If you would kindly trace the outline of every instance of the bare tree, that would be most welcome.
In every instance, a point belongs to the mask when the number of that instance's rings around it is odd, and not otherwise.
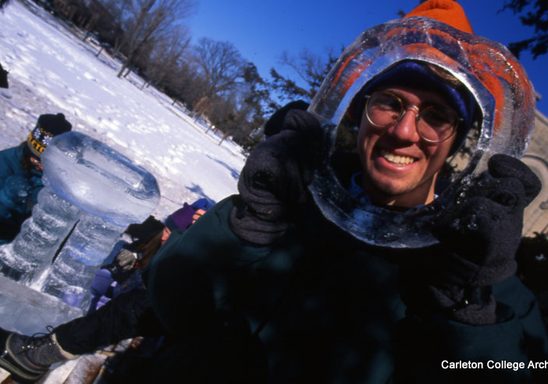
[[[187,29],[181,27],[170,31],[164,36],[157,38],[154,44],[147,63],[145,72],[147,79],[143,86],[153,83],[161,86],[170,73],[176,73],[185,52],[187,51],[190,44],[190,37]]]
[[[272,88],[279,93],[280,99],[286,99],[293,100],[297,98],[312,99],[318,90],[323,80],[335,62],[337,58],[333,53],[333,49],[328,49],[325,55],[318,55],[304,48],[297,56],[290,56],[287,52],[283,52],[280,59],[281,64],[291,69],[297,76],[300,81],[295,80],[284,76],[274,69],[271,69],[272,84]],[[298,83],[304,85],[299,87]]]
[[[9,0],[0,0],[0,10],[4,8],[9,2]]]
[[[193,58],[187,58],[188,52],[185,52],[178,66],[174,72],[168,73],[165,86],[164,87],[166,91],[171,97],[176,98],[188,106],[193,110],[195,105],[206,93],[207,85],[205,80],[199,72]]]
[[[223,133],[220,142],[221,143],[230,136],[236,141],[245,147],[249,147],[252,143],[251,133],[260,127],[264,122],[264,118],[265,112],[271,105],[270,93],[266,82],[260,76],[256,67],[253,63],[247,61],[242,68],[242,81],[238,81],[232,91],[223,94],[222,97],[213,97],[209,104],[208,116],[211,122]]]
[[[211,98],[230,91],[234,88],[241,77],[243,73],[242,69],[244,62],[239,52],[232,43],[216,41],[208,38],[201,38],[195,48],[195,59],[201,74],[205,80],[207,85],[204,96]]]
[[[122,52],[126,54],[126,59],[117,76],[121,77],[126,69],[131,67],[138,52],[155,36],[163,34],[178,25],[187,17],[191,14],[194,8],[194,4],[193,0],[129,0],[129,6],[126,12],[126,16],[124,24],[124,36],[121,45]]]

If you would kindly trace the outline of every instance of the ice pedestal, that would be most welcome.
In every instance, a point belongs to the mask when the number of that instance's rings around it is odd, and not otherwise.
[[[46,332],[48,326],[56,326],[66,322],[83,314],[81,310],[70,306],[64,303],[60,300],[32,289],[5,277],[0,276],[0,327],[25,334],[31,335],[38,332]]]
[[[69,305],[78,306],[83,309],[87,309],[90,301],[89,289],[97,269],[111,250],[124,228],[105,221],[98,217],[87,214],[83,214],[78,224],[51,267],[41,289],[45,292],[60,298]]]
[[[32,217],[23,224],[21,231],[12,243],[0,248],[0,272],[9,277],[37,288],[60,298],[71,305],[86,309],[89,301],[89,286],[96,270],[107,256],[118,237],[129,224],[142,222],[158,204],[160,197],[157,181],[149,172],[133,163],[123,155],[102,143],[78,132],[70,132],[54,137],[42,155],[45,188],[40,192],[37,205],[33,210]]]
[[[0,271],[6,276],[24,283],[31,283],[35,277],[48,267],[51,262],[55,252],[78,220],[81,211],[70,203],[62,199],[47,186],[40,191],[38,198],[38,203],[33,209],[32,216],[23,223],[20,233],[11,244],[0,247]]]

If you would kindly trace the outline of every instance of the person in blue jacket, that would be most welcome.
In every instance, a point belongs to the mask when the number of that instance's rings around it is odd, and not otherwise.
[[[42,177],[42,167],[40,156],[47,146],[52,137],[70,131],[72,127],[63,114],[44,114],[39,116],[35,128],[30,132],[26,141],[17,146],[0,151],[0,244],[8,243],[16,236],[20,229],[21,224],[31,215],[32,208],[36,204],[38,192],[43,188]]]

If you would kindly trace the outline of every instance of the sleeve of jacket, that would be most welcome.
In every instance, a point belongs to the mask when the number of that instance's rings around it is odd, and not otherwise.
[[[546,332],[537,303],[532,293],[514,276],[492,287],[497,303],[497,323],[488,325],[469,325],[452,320],[441,314],[433,315],[429,318],[408,317],[402,321],[398,336],[398,381],[405,381],[411,378],[424,382],[444,382],[454,380],[466,382],[495,382],[516,383],[537,381],[546,379],[546,369],[530,369],[530,362],[543,362],[548,359]],[[505,367],[496,367],[495,362],[501,362]]]
[[[195,333],[201,330],[205,331],[214,317],[215,312],[223,302],[223,297],[227,294],[226,281],[234,273],[267,257],[270,250],[261,247],[246,245],[233,234],[229,227],[229,216],[234,197],[229,197],[212,208],[198,221],[183,233],[175,231],[153,259],[144,273],[144,278],[155,312],[164,326],[173,334],[184,334],[189,331]]]
[[[22,223],[31,213],[32,207],[36,201],[36,196],[42,185],[39,177],[36,184],[37,188],[32,190],[29,197],[33,200],[28,200],[23,204],[13,202],[13,185],[8,181],[15,177],[27,177],[28,172],[23,167],[23,161],[24,150],[26,143],[23,143],[17,146],[5,149],[0,152],[0,244],[4,244],[12,241],[19,231]]]

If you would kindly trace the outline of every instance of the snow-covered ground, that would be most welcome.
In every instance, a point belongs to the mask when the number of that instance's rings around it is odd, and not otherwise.
[[[237,181],[244,159],[241,149],[229,140],[219,145],[220,138],[185,113],[183,106],[173,106],[170,99],[153,88],[140,89],[144,81],[132,73],[126,80],[115,77],[121,64],[103,51],[97,56],[100,48],[91,42],[84,42],[48,13],[30,3],[13,0],[0,15],[0,62],[9,72],[10,89],[0,89],[0,150],[16,145],[25,140],[40,114],[63,112],[74,128],[109,145],[148,170],[156,177],[163,197],[153,214],[161,220],[184,203],[204,196],[217,201],[235,192]],[[67,306],[50,312],[54,304],[46,297],[1,277],[2,326],[27,333],[35,332],[37,324],[56,325],[64,319],[77,316]],[[43,382],[48,383],[71,382],[87,382],[80,378],[80,373],[89,370],[90,364],[83,364],[83,369],[77,369],[82,358],[63,365],[52,372]],[[0,382],[7,374],[0,371]],[[94,359],[100,355],[87,356]]]
[[[73,129],[93,137],[116,149],[151,172],[157,178],[163,198],[154,213],[160,220],[179,207],[186,201],[191,201],[198,197],[207,197],[216,201],[235,192],[237,181],[244,159],[241,149],[229,140],[219,145],[220,138],[188,116],[180,106],[173,106],[170,99],[151,87],[141,90],[142,80],[132,73],[126,80],[115,77],[121,64],[102,51],[98,57],[99,47],[78,38],[48,13],[36,6],[27,7],[18,1],[12,1],[0,16],[0,62],[9,72],[10,89],[0,91],[0,149],[16,145],[24,140],[40,114],[62,112],[73,125]]]

